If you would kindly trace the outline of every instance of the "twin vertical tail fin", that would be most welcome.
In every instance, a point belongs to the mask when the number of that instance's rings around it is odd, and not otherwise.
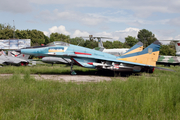
[[[118,58],[118,60],[122,60],[125,61],[138,63],[143,64],[150,66],[156,66],[156,62],[158,59],[160,46],[161,44],[158,40],[154,42],[143,50],[144,51],[129,54],[125,55],[122,56]]]
[[[136,44],[123,54],[122,56],[129,54],[130,54],[142,51],[143,49],[143,43],[141,42],[139,42]]]
[[[30,55],[22,54],[21,54],[16,57],[18,58],[22,58],[20,59],[28,60],[28,59]]]

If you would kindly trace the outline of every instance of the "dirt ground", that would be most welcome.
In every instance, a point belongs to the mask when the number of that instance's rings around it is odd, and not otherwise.
[[[71,82],[69,81],[76,82],[94,82],[107,81],[111,81],[111,77],[102,76],[101,78],[101,76],[85,75],[41,75],[43,74],[39,75],[35,74],[31,74],[32,77],[33,75],[35,79],[40,80],[55,80],[60,81]],[[13,75],[14,74],[0,74],[1,77],[9,77]]]

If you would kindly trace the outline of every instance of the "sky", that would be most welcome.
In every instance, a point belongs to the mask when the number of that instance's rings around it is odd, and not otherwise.
[[[180,0],[149,0],[151,1],[143,0],[12,0],[0,0],[0,24],[9,24],[13,27],[13,19],[16,29],[23,30],[30,30],[34,29],[42,31],[48,36],[52,33],[58,32],[66,35],[70,35],[71,38],[80,37],[80,36],[87,37],[90,35],[101,37],[111,37],[111,40],[118,40],[124,42],[126,36],[132,36],[137,38],[138,31],[143,29],[147,29],[153,33],[157,39],[161,40],[165,40],[180,39]]]

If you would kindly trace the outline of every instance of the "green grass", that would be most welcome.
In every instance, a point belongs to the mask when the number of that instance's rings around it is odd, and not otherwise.
[[[31,66],[33,67],[27,66],[7,66],[0,68],[0,72],[1,74],[6,73],[16,73],[18,71],[20,73],[26,73],[26,71],[30,71],[31,74],[70,74],[71,69],[70,66],[69,66],[62,64],[54,64],[54,66],[53,66],[50,64],[42,64],[44,65]],[[92,72],[92,73],[96,71],[95,69],[90,69],[81,67],[75,65],[73,66],[73,70],[74,70],[78,72]]]
[[[51,66],[39,66],[35,67],[8,67],[3,70],[1,69],[0,73],[5,73],[5,71],[9,71],[14,74],[11,78],[2,77],[0,80],[0,119],[4,120],[7,119],[23,120],[26,119],[36,119],[40,120],[49,119],[100,119],[109,119],[169,119],[180,119],[180,71],[180,67],[170,67],[178,72],[172,72],[156,70],[153,74],[146,74],[144,73],[139,76],[130,76],[124,81],[121,80],[121,77],[116,77],[111,81],[106,82],[90,83],[82,83],[84,84],[69,82],[45,81],[38,81],[31,77],[29,73],[43,73],[43,69],[47,73],[52,72],[54,67],[55,70],[61,71],[58,65],[51,68]],[[24,75],[23,77],[19,77],[22,72]],[[79,70],[82,68],[76,67],[75,69]],[[82,69],[86,72],[89,69]],[[43,68],[42,72],[40,68]]]

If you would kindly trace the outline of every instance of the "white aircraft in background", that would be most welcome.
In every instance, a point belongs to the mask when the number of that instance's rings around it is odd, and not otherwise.
[[[180,56],[180,40],[171,40],[175,43],[176,55],[179,56]]]
[[[104,37],[93,37],[93,35],[89,35],[89,39],[91,40],[94,39],[98,39],[98,46],[100,49],[99,50],[103,52],[111,54],[117,56],[121,56],[122,55],[130,49],[128,48],[120,48],[108,49],[104,48],[101,38],[106,39],[110,39],[112,38]]]
[[[176,55],[179,56],[180,56],[180,40],[158,40],[161,41],[170,41],[171,43],[171,41],[175,43]]]

